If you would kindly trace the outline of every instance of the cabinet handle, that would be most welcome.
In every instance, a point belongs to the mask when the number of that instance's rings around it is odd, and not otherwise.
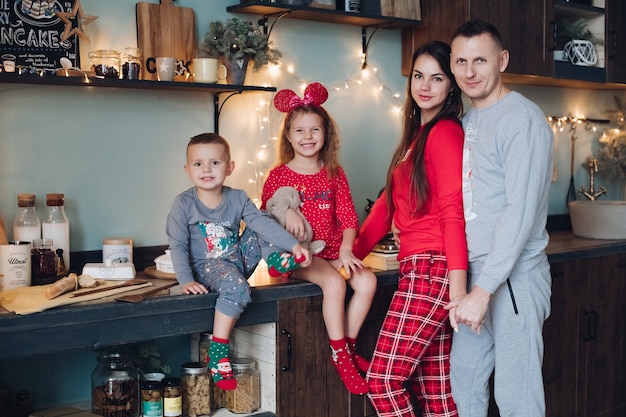
[[[585,310],[584,313],[586,320],[587,329],[587,333],[583,341],[591,341],[597,339],[597,334],[598,322],[597,313],[593,310]]]
[[[286,366],[282,366],[281,369],[284,372],[288,372],[291,370],[292,354],[292,342],[291,344],[292,337],[290,332],[285,329],[281,329],[281,334],[285,335],[287,338],[287,364]]]
[[[617,33],[614,31],[609,31],[608,34],[609,35],[611,39],[610,43],[612,47],[612,49],[608,56],[608,59],[615,59],[617,56]]]
[[[553,44],[551,48],[549,48],[553,51],[557,49],[557,25],[556,21],[551,21],[550,24],[553,28]]]

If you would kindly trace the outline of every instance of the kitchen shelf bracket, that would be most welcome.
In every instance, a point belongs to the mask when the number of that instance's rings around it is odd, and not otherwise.
[[[367,65],[367,54],[369,43],[374,35],[380,28],[385,25],[378,25],[376,26],[365,26],[361,27],[362,39],[362,68],[360,69],[365,69]],[[373,32],[368,37],[367,32],[368,28],[374,28]]]
[[[244,90],[238,90],[240,91],[232,92],[228,93],[228,95],[220,104],[220,96],[227,93],[223,93],[218,92],[214,94],[214,129],[215,133],[219,134],[219,118],[222,110],[227,101],[234,96],[242,94]]]

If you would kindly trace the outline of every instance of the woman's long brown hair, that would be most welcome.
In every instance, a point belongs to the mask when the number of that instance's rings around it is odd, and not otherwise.
[[[450,46],[442,41],[432,41],[421,46],[414,53],[412,59],[413,66],[419,56],[426,54],[435,59],[444,73],[451,80],[451,91],[443,107],[435,117],[421,128],[421,110],[413,98],[411,92],[411,86],[414,75],[412,69],[408,79],[403,118],[403,127],[401,140],[393,155],[387,175],[386,189],[388,207],[393,207],[392,194],[392,172],[405,156],[415,140],[416,144],[411,154],[412,168],[410,182],[410,197],[415,200],[415,214],[423,210],[428,202],[429,194],[429,186],[424,163],[424,156],[426,144],[429,134],[435,124],[444,119],[459,121],[463,111],[463,105],[461,97],[461,92],[451,71],[450,64]]]

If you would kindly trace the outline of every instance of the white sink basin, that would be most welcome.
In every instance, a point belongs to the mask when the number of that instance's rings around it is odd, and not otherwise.
[[[626,240],[626,201],[608,200],[604,201],[600,200],[594,201],[582,200],[568,202],[573,234],[578,237],[593,239],[612,240]]]

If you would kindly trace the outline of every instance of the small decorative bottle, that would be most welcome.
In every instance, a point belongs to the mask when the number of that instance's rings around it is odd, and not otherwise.
[[[46,194],[46,201],[48,210],[47,215],[42,224],[42,237],[52,239],[54,249],[63,249],[63,261],[67,270],[70,270],[70,245],[69,222],[65,213],[64,206],[64,194],[59,193]]]
[[[35,202],[35,194],[18,194],[17,198],[18,204],[18,210],[13,222],[13,241],[27,241],[32,243],[36,239],[41,239],[41,223],[36,211]]]

